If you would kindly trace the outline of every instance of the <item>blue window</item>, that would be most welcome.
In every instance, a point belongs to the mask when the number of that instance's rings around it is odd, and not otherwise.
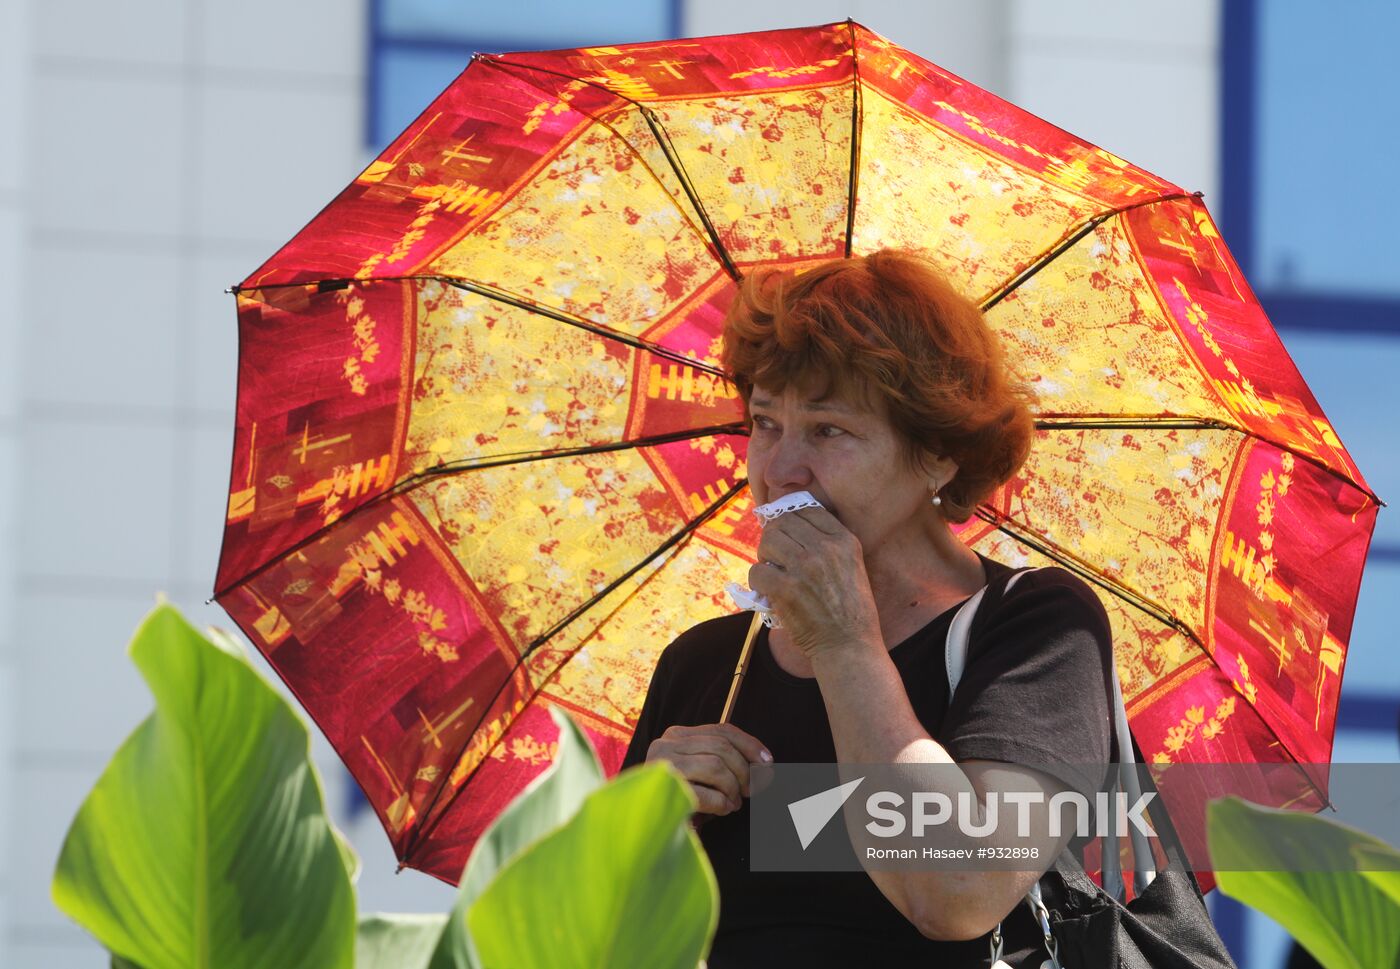
[[[1400,330],[1400,276],[1394,265],[1400,249],[1393,230],[1400,213],[1400,195],[1394,191],[1395,158],[1400,154],[1400,115],[1393,98],[1400,85],[1400,67],[1387,40],[1400,28],[1400,8],[1384,0],[1358,0],[1326,10],[1300,0],[1222,2],[1223,153],[1224,232],[1278,327],[1396,333]]]
[[[519,0],[491,5],[489,16],[482,16],[479,5],[453,0],[370,0],[370,12],[365,137],[366,146],[377,153],[398,134],[466,67],[474,53],[595,46],[670,38],[679,35],[680,0],[599,0],[589,3],[567,0]]]

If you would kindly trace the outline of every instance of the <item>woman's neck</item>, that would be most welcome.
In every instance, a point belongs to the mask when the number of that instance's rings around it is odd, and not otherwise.
[[[938,518],[919,530],[911,530],[898,539],[867,553],[865,564],[883,635],[887,645],[894,645],[951,606],[975,593],[985,585],[989,578],[979,556],[954,535],[942,519]]]

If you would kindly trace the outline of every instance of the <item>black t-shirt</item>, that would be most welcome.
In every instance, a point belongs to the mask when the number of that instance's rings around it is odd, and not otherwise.
[[[1097,595],[1080,579],[1059,567],[1026,573],[1003,595],[1011,569],[983,556],[989,586],[972,625],[966,665],[950,710],[944,645],[956,605],[889,651],[920,723],[956,760],[981,759],[1037,765],[1092,800],[1115,754],[1110,723],[1112,652],[1109,622]],[[944,943],[923,937],[863,872],[798,873],[749,871],[749,812],[747,799],[740,811],[707,820],[698,830],[720,888],[720,920],[709,960],[710,969],[789,965],[812,967],[987,966],[988,939]],[[718,722],[752,613],[745,612],[709,620],[687,630],[661,653],[623,768],[645,761],[649,744],[669,726]],[[763,628],[730,721],[763,742],[778,763],[835,763],[834,743],[817,679],[795,677],[778,666]],[[1012,966],[1041,964],[1040,933],[1025,904],[1018,904],[1003,922],[1004,956]],[[1106,765],[1101,772],[1074,768],[1093,762]]]

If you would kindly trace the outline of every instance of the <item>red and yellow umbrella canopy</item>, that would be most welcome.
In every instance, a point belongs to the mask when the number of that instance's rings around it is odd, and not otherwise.
[[[485,825],[550,761],[556,734],[546,706],[562,706],[585,726],[610,769],[619,764],[659,651],[687,626],[730,610],[722,585],[745,575],[757,538],[746,481],[742,402],[718,369],[720,323],[738,277],[759,265],[795,267],[885,247],[920,248],[984,306],[1017,371],[1038,390],[1038,439],[1028,465],[960,530],[966,543],[1009,564],[1063,563],[1096,584],[1114,623],[1116,658],[1134,734],[1149,761],[1328,762],[1340,683],[1360,576],[1378,504],[1282,347],[1198,198],[1013,106],[851,22],[811,29],[478,58],[386,151],[238,289],[240,371],[232,487],[215,595],[294,691],[364,788],[404,862],[454,882]],[[1318,807],[1326,775],[1301,781],[1302,806]]]

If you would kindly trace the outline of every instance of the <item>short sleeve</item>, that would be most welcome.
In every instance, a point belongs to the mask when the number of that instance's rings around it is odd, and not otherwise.
[[[1111,627],[1101,601],[1087,584],[1062,568],[1046,568],[1024,575],[991,611],[979,614],[972,630],[966,667],[942,723],[939,739],[955,760],[982,759],[1023,764],[1045,770],[1091,800],[1106,778],[1111,751],[1110,709],[1112,658]]]

